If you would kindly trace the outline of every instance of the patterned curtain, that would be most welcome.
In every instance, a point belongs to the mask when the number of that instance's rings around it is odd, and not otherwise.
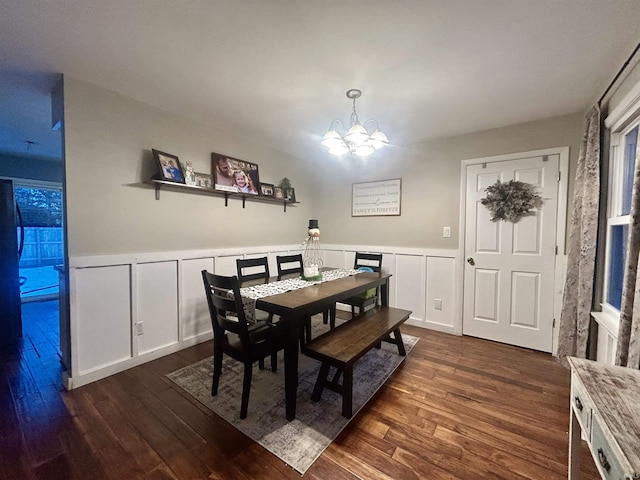
[[[600,108],[596,104],[586,116],[586,125],[579,154],[574,191],[574,199],[570,225],[567,268],[559,330],[558,358],[567,367],[566,356],[586,357],[593,292],[600,189]]]
[[[620,317],[616,358],[616,364],[633,368],[640,369],[640,280],[640,276],[638,272],[640,247],[640,149],[636,146],[636,155],[628,240]]]

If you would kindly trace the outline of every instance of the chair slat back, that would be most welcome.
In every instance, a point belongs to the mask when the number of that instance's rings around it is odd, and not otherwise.
[[[270,277],[268,259],[265,255],[265,257],[246,259],[236,259],[237,269],[237,277],[240,284],[246,281],[260,279],[267,279]]]
[[[303,261],[302,254],[295,254],[291,255],[277,256],[277,260],[278,274],[279,277],[283,275],[298,273],[302,274],[303,270]]]
[[[367,267],[371,268],[375,272],[381,272],[383,254],[377,254],[356,252],[354,264],[354,269],[358,269],[360,267]]]
[[[240,336],[242,342],[248,339],[248,327],[240,293],[238,280],[236,276],[231,277],[212,274],[204,270],[202,272],[203,282],[214,333],[228,330]],[[233,298],[229,298],[229,292],[233,292]]]

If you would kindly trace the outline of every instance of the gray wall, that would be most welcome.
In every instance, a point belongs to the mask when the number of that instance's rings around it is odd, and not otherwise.
[[[31,157],[13,155],[0,153],[0,177],[16,178],[43,181],[49,182],[62,183],[63,179],[63,169],[61,160],[50,160]]]
[[[580,113],[417,144],[410,148],[390,148],[374,154],[365,161],[328,159],[322,171],[322,179],[317,181],[313,213],[320,221],[323,241],[328,243],[458,249],[461,160],[563,146],[570,146],[570,193],[572,189],[582,132],[584,114]],[[402,177],[402,197],[401,216],[387,217],[351,217],[351,197],[352,183]],[[443,226],[452,227],[452,238],[442,238]]]
[[[68,251],[70,256],[184,250],[236,246],[288,244],[300,242],[304,239],[312,202],[309,179],[298,160],[281,152],[258,145],[235,135],[207,128],[170,113],[70,77],[64,77]],[[176,191],[163,190],[159,201],[155,200],[153,189],[143,183],[156,171],[151,152],[152,147],[176,155],[183,161],[192,161],[195,171],[211,173],[211,152],[216,152],[257,163],[262,182],[276,183],[285,176],[291,179],[299,205],[284,212],[281,205],[247,202],[245,209],[237,199],[230,199],[228,208],[224,206],[224,198]]]
[[[461,161],[466,159],[563,146],[570,146],[570,178],[572,182],[582,133],[583,112],[565,116],[416,144],[408,148],[392,147],[363,161],[329,158],[320,165],[312,165],[273,149],[255,144],[235,135],[207,128],[175,115],[79,80],[65,77],[65,131],[69,256],[261,245],[290,244],[303,240],[308,218],[319,218],[323,243],[458,249],[458,234]],[[248,201],[245,210],[238,200],[230,200],[229,207],[224,207],[224,198],[163,190],[159,201],[155,200],[153,189],[144,183],[155,171],[151,147],[174,154],[184,161],[191,160],[196,171],[210,172],[210,154],[214,151],[258,163],[262,182],[277,183],[284,175],[291,179],[301,204],[284,212],[281,206]],[[351,217],[351,189],[352,183],[402,177],[402,215],[397,217]],[[442,237],[443,226],[452,226],[452,238]]]

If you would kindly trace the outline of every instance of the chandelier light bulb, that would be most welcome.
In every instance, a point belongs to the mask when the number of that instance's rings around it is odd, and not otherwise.
[[[367,144],[363,144],[356,147],[354,151],[355,155],[362,156],[360,157],[365,157],[373,153],[374,149],[371,145]]]
[[[334,130],[329,130],[324,136],[321,142],[322,145],[330,149],[339,145],[343,143],[342,138],[338,132]]]
[[[383,132],[377,129],[369,136],[369,142],[373,147],[374,149],[378,150],[389,144],[389,142],[386,136]]]
[[[327,148],[330,154],[340,156],[348,153],[362,157],[365,157],[389,144],[387,136],[379,129],[377,120],[371,119],[361,124],[356,110],[356,99],[361,96],[361,91],[356,89],[351,89],[346,92],[346,96],[353,101],[352,112],[348,131],[340,120],[334,120],[329,129],[322,139],[320,143]],[[373,133],[369,134],[365,127],[370,122],[374,122],[375,126]],[[335,128],[339,126],[343,128]]]
[[[329,148],[329,153],[337,156],[341,156],[349,152],[350,150],[348,146],[343,142],[341,142],[341,143],[333,147]]]
[[[361,145],[368,141],[369,136],[365,128],[361,124],[357,123],[350,128],[345,137],[347,141],[351,142],[357,145]]]

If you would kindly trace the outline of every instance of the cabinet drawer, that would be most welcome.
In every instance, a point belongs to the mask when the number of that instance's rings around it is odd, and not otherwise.
[[[592,424],[592,433],[591,452],[594,458],[595,463],[600,471],[604,479],[611,480],[625,480],[625,476],[622,468],[612,448],[604,434],[598,421],[598,417],[594,414]]]
[[[571,404],[576,416],[580,423],[582,431],[583,437],[588,440],[591,438],[592,418],[592,413],[593,407],[590,398],[586,393],[579,379],[574,375],[572,375],[571,386]]]

